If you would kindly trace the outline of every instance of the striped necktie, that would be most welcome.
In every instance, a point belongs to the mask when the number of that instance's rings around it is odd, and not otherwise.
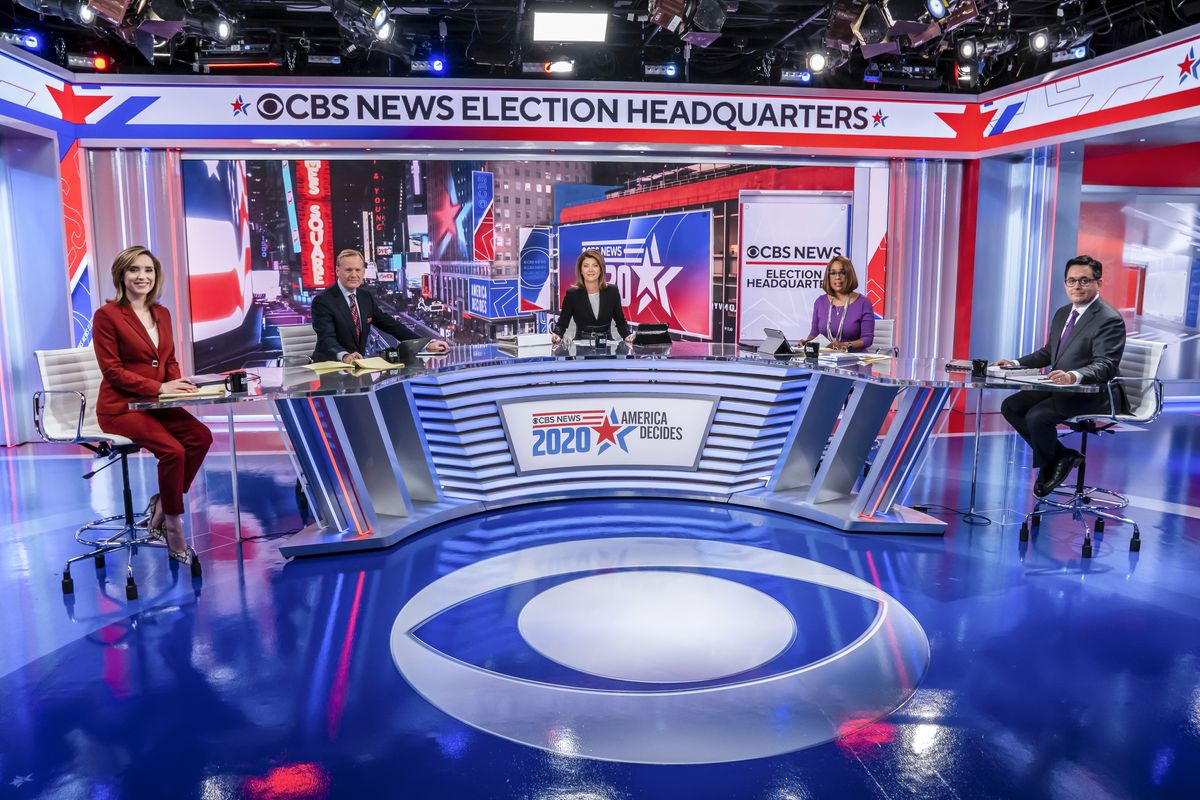
[[[361,327],[359,309],[356,300],[356,293],[350,292],[348,296],[353,324],[356,337],[361,337]]]

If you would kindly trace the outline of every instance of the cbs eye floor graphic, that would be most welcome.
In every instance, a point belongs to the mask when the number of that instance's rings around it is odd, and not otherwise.
[[[126,603],[119,575],[79,570],[75,598],[64,604],[55,578],[36,565],[56,563],[68,549],[79,506],[110,507],[115,485],[77,481],[82,459],[64,452],[6,458],[0,477],[4,522],[16,538],[0,555],[0,593],[10,638],[0,655],[0,798],[817,798],[1075,798],[1193,797],[1200,782],[1200,581],[1200,474],[1195,462],[1197,409],[1174,407],[1153,428],[1097,444],[1088,469],[1098,481],[1127,486],[1145,544],[1130,554],[1122,525],[1100,534],[1095,558],[1080,560],[1078,525],[1065,518],[1046,524],[1025,544],[1016,533],[1031,474],[1026,450],[1002,430],[982,437],[980,505],[994,524],[967,527],[951,513],[946,537],[851,535],[767,512],[689,501],[621,499],[545,503],[455,521],[382,552],[285,560],[272,539],[234,543],[229,481],[220,458],[209,458],[193,508],[206,575],[198,584],[150,551],[137,553],[142,598]],[[241,459],[245,536],[298,528],[290,463],[282,454],[255,454]],[[936,439],[909,501],[957,507],[966,499],[971,439],[947,434]],[[154,475],[151,460],[134,460],[135,493]],[[1122,456],[1132,447],[1162,471],[1137,468]],[[18,490],[36,482],[62,487],[53,493]]]

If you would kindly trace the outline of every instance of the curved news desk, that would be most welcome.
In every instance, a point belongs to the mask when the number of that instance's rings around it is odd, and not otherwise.
[[[274,405],[318,522],[280,547],[286,557],[382,547],[450,519],[519,504],[583,497],[673,497],[745,505],[781,512],[851,532],[942,533],[946,523],[898,505],[925,454],[932,430],[953,388],[1030,388],[1028,384],[994,379],[973,384],[967,375],[946,373],[941,361],[888,360],[868,365],[839,366],[766,358],[728,346],[678,342],[664,350],[576,351],[572,354],[506,355],[493,345],[456,348],[447,356],[385,372],[357,375],[341,372],[318,375],[302,366],[262,370],[263,386],[255,394],[137,405],[143,407],[270,400]]]

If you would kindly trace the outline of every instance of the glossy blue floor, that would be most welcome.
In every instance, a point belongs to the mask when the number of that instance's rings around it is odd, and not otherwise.
[[[1081,530],[1070,519],[1049,520],[1025,547],[1017,539],[1031,477],[1028,452],[1010,434],[983,437],[979,506],[993,524],[971,527],[954,517],[945,538],[847,535],[766,513],[686,502],[620,500],[546,504],[457,522],[383,552],[284,562],[274,540],[237,544],[231,532],[229,472],[214,454],[190,500],[205,577],[170,568],[163,550],[141,550],[134,559],[142,598],[125,601],[122,557],[110,557],[106,584],[87,561],[74,568],[76,595],[66,604],[58,589],[62,559],[78,551],[70,533],[83,519],[116,511],[115,475],[80,481],[86,459],[11,451],[0,462],[0,605],[5,623],[0,658],[0,798],[974,798],[1192,798],[1200,792],[1200,462],[1200,416],[1187,409],[1170,412],[1148,431],[1128,431],[1092,446],[1089,481],[1129,492],[1145,545],[1130,554],[1126,526],[1113,525],[1099,538],[1094,559],[1080,559]],[[298,528],[290,465],[283,455],[244,456],[241,484],[248,535]],[[953,435],[937,439],[908,502],[960,508],[967,504],[971,438]],[[144,498],[152,461],[134,461],[135,495]]]

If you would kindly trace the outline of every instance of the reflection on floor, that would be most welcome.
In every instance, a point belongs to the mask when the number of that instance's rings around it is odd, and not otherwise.
[[[983,437],[979,503],[993,525],[968,527],[952,515],[947,537],[848,536],[776,516],[693,503],[631,500],[542,505],[455,523],[386,552],[284,563],[274,541],[233,541],[229,473],[214,457],[189,502],[206,573],[201,584],[170,568],[161,549],[137,554],[141,600],[126,603],[118,573],[102,584],[87,563],[76,568],[76,597],[64,605],[56,577],[81,519],[110,512],[119,494],[105,474],[89,485],[78,479],[88,462],[70,455],[7,454],[0,465],[0,604],[6,621],[0,653],[0,798],[813,798],[1089,798],[1195,797],[1200,775],[1200,461],[1200,418],[1194,408],[1094,445],[1089,475],[1096,484],[1128,490],[1145,539],[1141,553],[1129,554],[1124,526],[1109,527],[1090,562],[1079,559],[1080,530],[1057,518],[1023,549],[1016,533],[1031,476],[1027,454],[1011,435]],[[725,763],[664,766],[589,759],[575,755],[581,731],[569,705],[536,748],[493,735],[447,713],[413,689],[393,661],[393,622],[420,591],[489,558],[588,540],[632,558],[644,550],[618,541],[634,537],[679,541],[706,559],[724,545],[816,561],[880,589],[913,615],[929,641],[929,668],[906,675],[916,692],[891,715],[843,720],[836,740],[779,755]],[[557,578],[484,594],[420,629],[422,640],[462,665],[526,684],[564,683],[578,691],[648,692],[717,690],[729,683],[748,685],[843,650],[872,625],[875,602],[777,578],[743,579],[737,570],[674,570],[742,584],[727,591],[735,608],[785,608],[795,630],[775,612],[741,613],[700,631],[711,643],[688,662],[646,663],[654,636],[590,620],[606,652],[589,653],[579,641],[563,652],[554,612],[591,606],[587,586]],[[246,534],[261,535],[298,528],[290,467],[284,455],[243,457]],[[938,439],[909,501],[962,509],[967,503],[971,439],[951,435]],[[789,731],[796,719],[782,705],[766,715],[723,713],[712,721],[732,742]],[[519,721],[527,708],[501,682],[474,699],[476,709]],[[912,642],[883,627],[878,665],[908,665]],[[758,637],[759,658],[730,659],[718,649],[721,636]],[[695,624],[679,605],[654,611],[661,624]],[[135,461],[135,493],[143,498],[153,462]],[[570,577],[614,574],[600,557]],[[633,620],[630,604],[614,603],[603,612]],[[547,562],[516,556],[512,574]],[[530,602],[558,586],[558,601]]]

